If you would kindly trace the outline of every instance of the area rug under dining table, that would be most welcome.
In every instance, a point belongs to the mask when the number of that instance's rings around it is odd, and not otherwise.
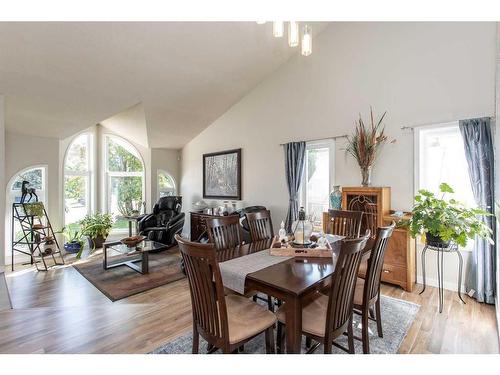
[[[418,312],[420,305],[405,301],[385,296],[381,296],[381,309],[383,332],[383,338],[378,337],[377,332],[376,323],[370,321],[370,351],[374,354],[396,354],[408,332]],[[192,345],[192,333],[190,332],[169,342],[154,350],[151,354],[187,354],[191,353]],[[250,354],[265,354],[265,344],[263,333],[245,344],[243,353]],[[361,337],[360,316],[354,315],[354,336]],[[336,342],[346,347],[348,342],[345,336],[337,338]],[[355,340],[355,349],[356,353],[362,353],[362,345],[360,341]],[[206,343],[201,337],[200,344],[200,353],[206,353]],[[331,351],[335,354],[347,354],[334,346]],[[321,345],[315,352],[317,355],[323,353],[323,347]],[[302,348],[302,352],[305,353],[305,346],[303,342]]]

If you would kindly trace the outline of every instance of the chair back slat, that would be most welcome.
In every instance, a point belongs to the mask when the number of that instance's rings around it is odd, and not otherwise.
[[[230,216],[213,217],[205,219],[210,243],[214,243],[217,250],[231,249],[242,244],[242,237],[241,228],[238,215],[228,215]]]
[[[364,207],[365,211],[363,211],[363,220],[364,222],[361,229],[368,229],[371,231],[372,237],[375,237],[377,233],[378,225],[377,205],[375,203],[371,203],[367,202]]]
[[[246,213],[246,217],[250,231],[250,235],[252,242],[263,240],[270,239],[274,237],[273,224],[272,226],[271,214],[269,210],[264,210],[258,212]]]
[[[374,246],[372,248],[368,264],[364,285],[363,298],[365,303],[370,301],[378,296],[380,285],[381,276],[387,245],[395,227],[395,222],[392,222],[391,226],[378,228]]]
[[[203,244],[190,242],[177,235],[174,237],[178,243],[184,263],[190,289],[192,307],[193,321],[197,326],[201,335],[207,340],[218,345],[222,345],[229,340],[228,329],[228,322],[224,291],[221,277],[216,255],[217,253],[213,244]]]
[[[330,290],[327,314],[326,327],[326,336],[331,335],[339,329],[344,330],[352,314],[355,288],[357,276],[364,248],[370,235],[367,236],[355,239],[346,239],[342,241]]]
[[[343,236],[350,238],[359,238],[361,229],[363,214],[364,213],[360,211],[356,211],[334,210],[330,209],[328,212],[328,215],[324,215],[323,231],[328,234]]]

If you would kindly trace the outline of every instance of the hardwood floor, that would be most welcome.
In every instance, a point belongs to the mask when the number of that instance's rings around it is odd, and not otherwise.
[[[4,274],[2,272],[0,275],[0,311],[5,310],[10,310],[11,306],[8,292]]]
[[[113,303],[70,266],[40,273],[29,269],[7,274],[6,278],[11,296],[13,310],[0,311],[0,353],[146,353],[191,330],[191,317],[189,288],[185,279]],[[382,294],[417,303],[421,305],[418,315],[400,349],[399,353],[499,353],[494,306],[480,304],[467,297],[465,306],[459,303],[456,293],[445,292],[445,309],[441,315],[437,310],[437,289],[430,286],[423,296],[418,296],[419,286],[414,293],[408,293],[398,287],[383,285]]]

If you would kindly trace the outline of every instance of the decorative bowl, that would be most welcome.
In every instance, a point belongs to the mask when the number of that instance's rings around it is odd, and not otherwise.
[[[140,243],[146,238],[145,236],[137,235],[138,236],[127,237],[122,239],[121,242],[121,243],[126,245],[129,247],[134,247],[138,245]]]

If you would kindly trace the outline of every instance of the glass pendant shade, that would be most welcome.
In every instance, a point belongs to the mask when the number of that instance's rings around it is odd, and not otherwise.
[[[292,21],[289,22],[288,35],[288,43],[290,47],[295,47],[299,45],[299,26],[298,22]]]
[[[284,22],[282,21],[274,21],[273,24],[273,36],[279,38],[283,37],[284,33]]]
[[[309,56],[312,52],[312,35],[311,28],[307,25],[305,25],[303,29],[302,41],[301,48],[301,54],[304,56]]]

